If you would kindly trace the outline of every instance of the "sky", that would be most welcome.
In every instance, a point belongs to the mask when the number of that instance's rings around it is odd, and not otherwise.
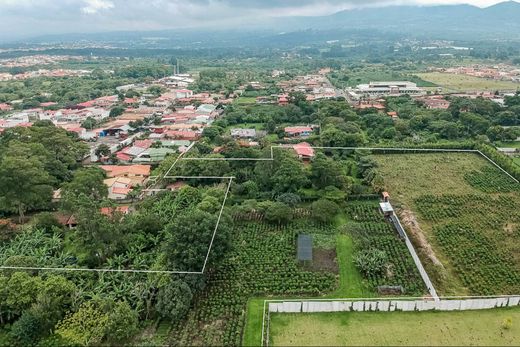
[[[0,39],[18,39],[46,34],[101,32],[126,30],[137,31],[236,25],[251,23],[261,18],[285,16],[307,16],[331,14],[341,10],[365,7],[373,7],[393,5],[425,5],[466,3],[482,7],[491,6],[500,0],[331,0],[0,0]]]

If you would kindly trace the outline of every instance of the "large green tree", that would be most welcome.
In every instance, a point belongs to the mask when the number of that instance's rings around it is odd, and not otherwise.
[[[0,158],[0,177],[2,177],[2,184],[0,184],[0,208],[12,212],[18,213],[20,222],[22,222],[26,211],[33,209],[40,209],[48,207],[52,197],[52,177],[45,171],[43,162],[36,156],[31,156],[29,152],[25,155],[17,153],[8,153]]]

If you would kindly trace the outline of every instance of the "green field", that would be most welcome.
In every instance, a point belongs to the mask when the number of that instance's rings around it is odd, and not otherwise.
[[[506,142],[496,142],[495,145],[496,147],[511,148],[520,148],[520,141],[508,141]]]
[[[275,314],[271,315],[270,332],[271,346],[390,346],[394,345],[407,346],[459,346],[463,345],[482,346],[514,346],[520,344],[520,308],[498,309],[478,311],[452,312],[354,312],[301,314]],[[504,322],[507,318],[512,318],[512,324],[510,328],[506,328]]]
[[[238,98],[233,102],[240,105],[256,104],[256,97],[248,97],[242,96]]]
[[[433,72],[428,73],[420,73],[416,75],[422,79],[433,83],[445,89],[444,92],[458,92],[478,90],[488,91],[503,90],[515,90],[520,88],[520,84],[507,81],[499,81],[464,75],[459,75],[447,73]]]
[[[375,158],[379,164],[379,169],[384,178],[386,189],[390,192],[391,200],[408,232],[438,292],[443,295],[484,295],[517,294],[520,290],[520,210],[517,205],[520,198],[520,186],[483,158],[476,154],[452,153],[432,153],[430,154],[408,154],[376,155]]]

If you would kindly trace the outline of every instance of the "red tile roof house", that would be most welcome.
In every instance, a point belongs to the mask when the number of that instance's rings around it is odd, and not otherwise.
[[[125,215],[129,214],[130,210],[130,206],[126,205],[122,205],[124,206],[110,207],[103,207],[100,209],[100,213],[111,218],[114,213],[119,213],[123,215]]]
[[[278,97],[278,104],[281,105],[287,105],[289,103],[288,96],[284,95],[282,95]]]
[[[133,159],[137,157],[142,153],[149,149],[153,143],[153,141],[148,139],[146,140],[136,140],[133,144],[133,146],[127,147],[116,153],[118,159],[124,162],[129,162]]]
[[[315,151],[314,150],[309,143],[305,142],[303,142],[292,146],[294,147],[293,148],[297,154],[299,158],[304,160],[308,160],[312,159],[315,155]]]
[[[99,167],[106,172],[108,179],[103,180],[108,188],[108,198],[114,200],[128,200],[128,195],[132,190],[135,187],[144,185],[150,174],[151,169],[151,165],[127,165],[123,166],[111,165],[103,165]]]
[[[201,135],[201,133],[200,132],[190,131],[181,131],[171,130],[165,132],[166,136],[173,139],[180,140],[196,141],[196,140],[200,139]]]
[[[294,127],[287,127],[284,129],[286,136],[293,137],[305,137],[309,136],[313,133],[313,129],[311,127],[307,126],[296,126]]]
[[[12,110],[12,107],[9,105],[4,103],[0,103],[0,111],[8,111]]]

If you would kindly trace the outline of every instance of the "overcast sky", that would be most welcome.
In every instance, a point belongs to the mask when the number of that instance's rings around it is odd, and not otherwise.
[[[0,39],[14,39],[52,33],[76,33],[127,30],[151,30],[207,26],[219,24],[232,24],[248,23],[263,17],[299,15],[324,15],[347,9],[370,6],[384,6],[398,4],[419,5],[469,3],[477,6],[484,7],[500,2],[495,0],[345,0],[0,0]]]

